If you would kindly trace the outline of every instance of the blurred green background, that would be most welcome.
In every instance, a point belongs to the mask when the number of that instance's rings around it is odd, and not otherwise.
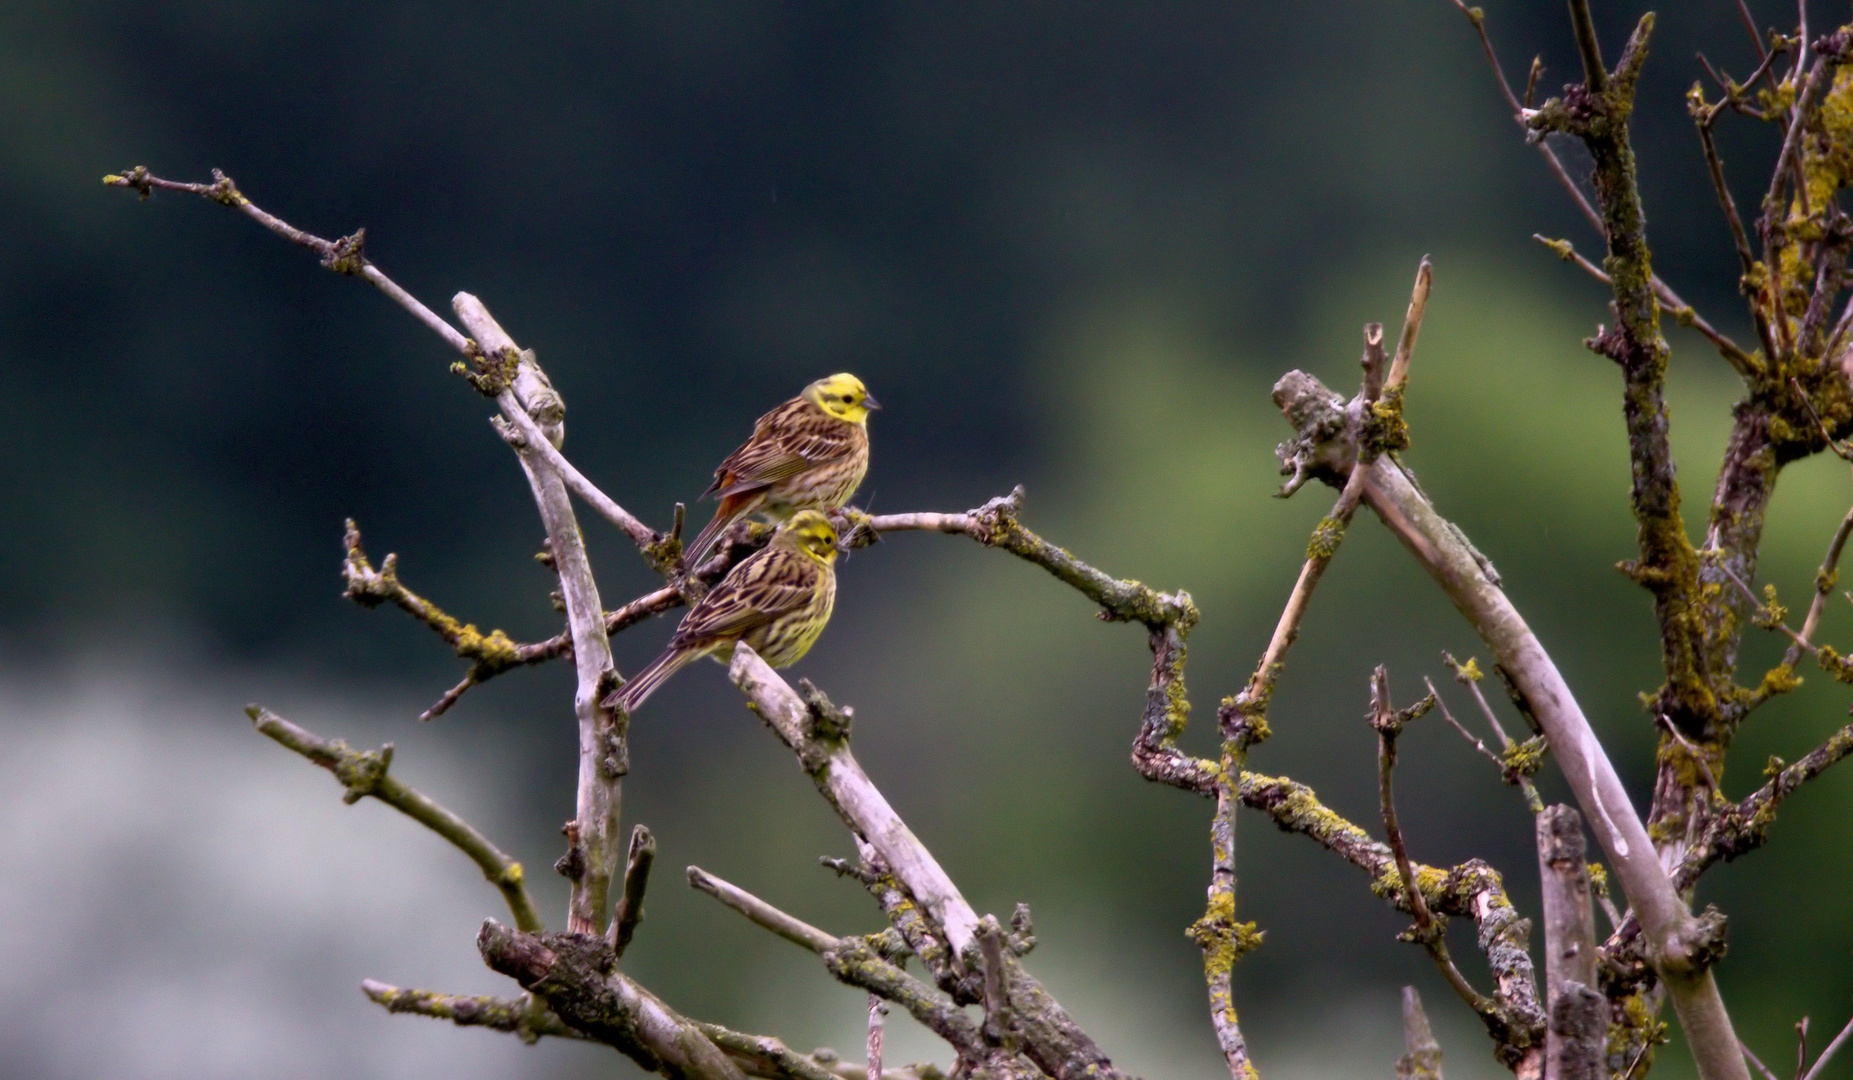
[[[106,191],[97,177],[139,163],[179,180],[224,167],[259,205],[324,236],[366,226],[371,257],[436,309],[467,288],[540,355],[570,405],[568,455],[621,502],[660,528],[761,412],[823,372],[855,370],[881,399],[865,507],[959,510],[1026,483],[1026,523],[1114,573],[1193,592],[1205,616],[1190,645],[1195,747],[1265,641],[1328,491],[1275,501],[1273,379],[1296,366],[1349,389],[1364,321],[1399,323],[1417,259],[1433,256],[1437,286],[1410,384],[1411,465],[1502,572],[1644,803],[1653,741],[1634,695],[1658,683],[1647,597],[1610,568],[1633,549],[1616,373],[1579,344],[1607,314],[1602,290],[1534,245],[1532,232],[1597,243],[1509,122],[1467,23],[1449,2],[447,4],[9,1],[0,19],[0,761],[4,1054],[17,1076],[633,1076],[617,1055],[386,1016],[356,991],[361,977],[462,992],[507,992],[476,960],[471,938],[498,900],[464,859],[377,803],[342,808],[329,778],[252,733],[236,706],[256,698],[326,735],[399,745],[394,770],[472,818],[527,863],[548,913],[563,911],[557,824],[571,814],[574,740],[565,668],[509,674],[430,726],[414,719],[462,670],[420,626],[340,599],[340,521],[356,516],[376,557],[398,551],[406,581],[463,617],[529,640],[557,629],[534,552],[542,535],[517,469],[438,341],[378,295],[204,200]],[[798,671],[858,710],[858,755],[982,911],[1032,904],[1042,944],[1030,963],[1122,1066],[1152,1078],[1222,1075],[1187,926],[1207,884],[1207,806],[1140,780],[1126,762],[1150,663],[1144,641],[1031,567],[953,537],[897,536],[847,562],[834,625]],[[878,925],[867,898],[815,866],[849,838],[711,665],[688,669],[637,718],[625,815],[658,833],[661,868],[628,970],[690,1014],[858,1056],[862,1002],[803,955],[681,886],[680,867],[695,862],[839,934]],[[1475,1026],[1354,871],[1251,817],[1241,823],[1241,908],[1269,937],[1237,970],[1236,1002],[1264,1077],[1386,1075],[1399,1047],[1396,987],[1422,988],[1456,1077],[1500,1076]],[[1387,662],[1399,701],[1476,641],[1380,526],[1362,523],[1325,579],[1252,766],[1301,778],[1356,821],[1374,820],[1374,742],[1362,719],[1369,667]],[[1785,808],[1772,848],[1709,875],[1700,894],[1732,915],[1722,983],[1743,1037],[1769,1061],[1792,1053],[1794,1019],[1835,1030],[1853,1007],[1852,772],[1823,778]],[[1634,126],[1657,269],[1722,328],[1747,341],[1730,249],[1681,100],[1702,51],[1740,78],[1754,63],[1730,0],[1686,0],[1663,11]],[[1414,855],[1431,863],[1488,857],[1535,911],[1530,818],[1482,760],[1437,721],[1410,733],[1398,785]],[[1699,521],[1726,434],[1734,379],[1699,337],[1673,328],[1673,428],[1691,520]],[[1762,577],[1799,599],[1852,492],[1842,464],[1813,460],[1785,473],[1772,512]],[[1817,676],[1746,727],[1724,786],[1743,795],[1770,752],[1794,758],[1843,721],[1846,693]],[[1562,5],[1489,3],[1490,29],[1515,79],[1541,53],[1550,92],[1576,69]],[[586,518],[605,596],[613,604],[651,582],[621,536]],[[1727,120],[1723,147],[1743,205],[1755,205],[1774,137]],[[1611,57],[1644,4],[1595,4]],[[626,671],[661,647],[663,620],[616,640]],[[899,1016],[890,1058],[946,1057]],[[1826,633],[1844,648],[1853,620],[1831,607]],[[1794,8],[1760,0],[1759,18],[1789,26]],[[1454,951],[1485,982],[1465,927]],[[1780,652],[1752,639],[1748,673]],[[1688,1075],[1676,1050],[1656,1075]]]

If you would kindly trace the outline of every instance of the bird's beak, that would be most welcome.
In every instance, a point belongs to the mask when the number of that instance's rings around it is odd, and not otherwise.
[[[865,394],[863,403],[864,407],[872,411],[881,409],[879,402],[871,395]]]

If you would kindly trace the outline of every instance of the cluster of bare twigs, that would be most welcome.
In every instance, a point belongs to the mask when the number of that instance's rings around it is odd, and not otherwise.
[[[1611,287],[1615,322],[1587,342],[1621,367],[1640,552],[1622,568],[1652,594],[1667,678],[1650,707],[1661,740],[1652,813],[1642,821],[1570,688],[1510,600],[1491,564],[1433,504],[1398,457],[1410,440],[1402,409],[1433,275],[1423,260],[1393,353],[1379,323],[1365,326],[1361,387],[1348,399],[1298,371],[1280,379],[1274,397],[1294,433],[1279,449],[1288,494],[1317,479],[1341,492],[1310,538],[1303,567],[1250,679],[1218,708],[1219,753],[1196,759],[1177,746],[1190,712],[1184,677],[1187,639],[1199,616],[1186,592],[1162,593],[1091,567],[1021,524],[1022,489],[963,513],[841,514],[845,544],[861,547],[900,530],[962,535],[1041,567],[1100,607],[1101,618],[1143,625],[1153,653],[1152,676],[1131,759],[1143,776],[1214,800],[1206,911],[1188,930],[1202,949],[1212,1023],[1233,1078],[1256,1075],[1234,1008],[1233,966],[1262,936],[1236,916],[1236,808],[1246,806],[1365,871],[1372,891],[1413,919],[1408,931],[1487,1030],[1496,1058],[1521,1078],[1641,1077],[1651,1065],[1663,1000],[1671,1001],[1703,1077],[1749,1080],[1745,1057],[1710,971],[1723,952],[1723,915],[1690,912],[1690,891],[1707,868],[1761,847],[1783,799],[1853,751],[1853,724],[1792,764],[1773,761],[1764,786],[1733,802],[1719,785],[1732,734],[1759,704],[1794,687],[1804,654],[1838,680],[1853,682],[1853,663],[1815,639],[1853,516],[1833,535],[1800,630],[1790,629],[1773,590],[1752,590],[1765,509],[1782,466],[1826,449],[1850,458],[1853,301],[1834,319],[1853,230],[1836,197],[1853,177],[1853,29],[1810,38],[1807,26],[1763,40],[1748,15],[1759,63],[1742,84],[1711,68],[1719,98],[1696,86],[1687,99],[1735,248],[1758,347],[1740,348],[1652,273],[1627,124],[1654,17],[1643,18],[1613,71],[1604,66],[1586,0],[1570,0],[1584,79],[1534,107],[1541,66],[1534,60],[1522,97],[1504,81],[1480,11],[1454,0],[1476,29],[1513,115],[1605,243],[1600,267],[1560,240],[1545,243]],[[463,821],[389,775],[392,751],[357,752],[253,706],[257,729],[336,774],[350,802],[372,796],[419,820],[470,855],[506,898],[515,926],[486,922],[477,942],[484,961],[525,991],[505,1000],[364,984],[382,1006],[518,1034],[599,1040],[668,1077],[801,1079],[938,1077],[937,1065],[885,1066],[881,1059],[883,1002],[903,1008],[951,1047],[953,1076],[1072,1079],[1123,1075],[1022,964],[1036,937],[1021,904],[1007,923],[976,912],[859,766],[849,747],[853,714],[804,681],[796,689],[742,645],[729,676],[852,833],[857,857],[825,862],[866,889],[889,923],[880,933],[845,937],[808,925],[702,868],[688,868],[689,885],[816,956],[830,976],[870,993],[867,1059],[859,1065],[684,1016],[623,973],[621,959],[637,932],[657,846],[641,824],[619,844],[622,780],[629,768],[624,717],[599,706],[615,681],[609,635],[687,603],[765,538],[741,529],[701,567],[683,564],[680,505],[668,533],[652,531],[589,481],[563,455],[565,403],[539,366],[468,293],[452,301],[460,330],[396,285],[365,256],[362,232],[332,242],[301,231],[254,206],[223,173],[207,185],[167,182],[139,168],[106,181],[128,189],[201,194],[320,254],[326,268],[370,281],[462,355],[455,369],[499,407],[496,429],[518,455],[535,493],[567,627],[552,639],[524,644],[459,621],[403,584],[394,555],[373,566],[351,521],[346,532],[346,595],[368,607],[390,602],[430,627],[471,666],[422,718],[439,716],[473,686],[521,666],[572,659],[581,764],[566,853],[555,866],[573,882],[564,933],[547,933],[527,894],[521,865]],[[1512,739],[1480,688],[1480,664],[1443,656],[1491,729],[1493,747],[1453,717],[1434,685],[1415,706],[1395,708],[1383,668],[1372,677],[1368,718],[1378,740],[1381,843],[1291,779],[1248,771],[1248,756],[1269,734],[1269,704],[1317,585],[1361,506],[1370,508],[1452,600],[1482,639],[1530,737]],[[1433,706],[1516,787],[1536,815],[1546,974],[1541,994],[1528,932],[1494,868],[1477,859],[1447,868],[1415,862],[1397,820],[1392,781],[1400,731]],[[1746,384],[1701,545],[1686,536],[1667,434],[1662,308],[1709,340]],[[1784,136],[1755,230],[1759,254],[1727,188],[1712,131],[1726,111],[1778,126]],[[629,537],[664,584],[612,610],[603,607],[573,510],[574,496]],[[1786,633],[1793,646],[1753,687],[1736,682],[1737,655],[1746,622]],[[1418,997],[1404,992],[1408,1051],[1398,1076],[1440,1077],[1440,1057]],[[1493,984],[1482,992],[1452,961],[1442,932],[1449,917],[1471,919]],[[1595,158],[1595,200],[1583,196],[1542,135],[1579,138]],[[1545,806],[1530,779],[1549,749],[1582,809]],[[1609,871],[1585,857],[1585,819],[1629,907],[1609,902]],[[1808,1062],[1803,1024],[1800,1078],[1816,1077],[1853,1025]],[[1598,943],[1593,910],[1599,902],[1613,931]]]

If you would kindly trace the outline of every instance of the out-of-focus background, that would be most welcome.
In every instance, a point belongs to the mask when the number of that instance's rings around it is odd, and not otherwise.
[[[438,341],[379,295],[204,200],[106,190],[97,178],[139,163],[184,180],[223,166],[261,206],[325,236],[365,226],[375,261],[436,309],[467,288],[538,352],[570,405],[568,454],[621,502],[661,528],[763,411],[824,372],[854,370],[881,398],[865,507],[961,510],[1025,482],[1028,524],[1113,572],[1193,593],[1205,616],[1192,640],[1193,746],[1261,648],[1329,491],[1275,501],[1273,379],[1298,366],[1349,389],[1364,321],[1398,325],[1418,258],[1433,256],[1437,285],[1410,386],[1411,465],[1497,564],[1644,801],[1653,740],[1635,696],[1658,681],[1647,597],[1610,568],[1632,550],[1617,374],[1579,344],[1607,314],[1601,289],[1533,244],[1533,232],[1597,244],[1508,119],[1466,20],[1445,0],[1133,4],[426,4],[13,0],[0,9],[0,829],[0,1052],[13,1076],[633,1076],[617,1054],[388,1016],[359,994],[361,978],[461,992],[508,992],[475,958],[473,932],[500,900],[462,856],[376,802],[345,808],[328,776],[253,733],[238,706],[257,699],[325,735],[398,746],[395,771],[467,815],[526,863],[550,918],[565,904],[553,874],[574,773],[569,673],[561,667],[505,675],[429,726],[414,719],[463,669],[422,626],[344,602],[337,575],[342,518],[357,517],[375,557],[398,551],[405,580],[463,618],[529,640],[555,632],[536,519],[516,466]],[[1207,882],[1206,805],[1139,779],[1126,762],[1149,666],[1146,643],[1034,569],[956,538],[900,535],[846,562],[836,620],[800,673],[857,708],[859,756],[982,911],[1030,902],[1042,943],[1030,963],[1125,1068],[1153,1078],[1219,1075],[1189,923]],[[863,1004],[808,957],[681,886],[680,867],[696,862],[837,933],[878,925],[866,897],[816,866],[850,841],[712,665],[683,673],[636,718],[625,818],[656,830],[661,868],[628,969],[680,1009],[736,1027],[857,1053]],[[1359,874],[1251,817],[1241,823],[1241,910],[1268,938],[1237,970],[1236,999],[1263,1076],[1384,1076],[1399,1048],[1396,987],[1423,989],[1456,1077],[1499,1076],[1482,1037]],[[1384,661],[1400,701],[1435,676],[1458,714],[1469,709],[1437,655],[1476,652],[1470,631],[1376,523],[1361,520],[1323,585],[1252,766],[1293,774],[1357,821],[1375,820],[1365,674]],[[1836,1028],[1853,1008],[1852,772],[1823,778],[1785,808],[1772,848],[1710,874],[1700,895],[1732,915],[1722,982],[1744,1037],[1769,1060],[1792,1052],[1795,1019]],[[1681,100],[1702,51],[1741,78],[1754,61],[1730,0],[1688,0],[1663,11],[1634,127],[1658,270],[1722,327],[1747,341],[1729,247]],[[1486,856],[1535,911],[1531,824],[1517,795],[1438,720],[1410,733],[1398,784],[1415,855],[1435,863]],[[1727,427],[1732,377],[1698,337],[1673,327],[1673,431],[1692,520],[1701,514]],[[1831,459],[1792,467],[1773,503],[1763,578],[1799,598],[1853,489]],[[1844,719],[1847,692],[1815,676],[1747,726],[1724,786],[1741,796],[1772,752],[1794,758]],[[1491,32],[1514,79],[1541,53],[1550,92],[1577,70],[1562,5],[1488,2]],[[626,542],[586,514],[590,545],[613,604],[651,582]],[[1723,148],[1746,207],[1765,183],[1773,136],[1727,119]],[[671,630],[664,619],[618,638],[620,666],[639,665]],[[1644,4],[1596,4],[1611,57]],[[892,1060],[940,1052],[897,1015]],[[1792,26],[1793,5],[1755,2],[1766,23]],[[1829,640],[1853,641],[1853,617],[1832,607]],[[1748,671],[1775,657],[1779,643],[1751,638]],[[1455,954],[1486,980],[1460,929]]]

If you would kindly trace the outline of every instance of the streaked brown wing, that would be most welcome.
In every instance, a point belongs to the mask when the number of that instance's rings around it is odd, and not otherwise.
[[[818,569],[806,556],[787,550],[769,547],[739,565],[698,603],[683,620],[671,642],[671,648],[681,648],[745,634],[751,629],[804,606],[814,594]]]
[[[858,431],[853,425],[823,414],[808,402],[801,399],[786,403],[760,419],[754,437],[733,452],[716,471],[716,481],[709,491],[725,496],[774,484],[815,466],[853,452]]]

